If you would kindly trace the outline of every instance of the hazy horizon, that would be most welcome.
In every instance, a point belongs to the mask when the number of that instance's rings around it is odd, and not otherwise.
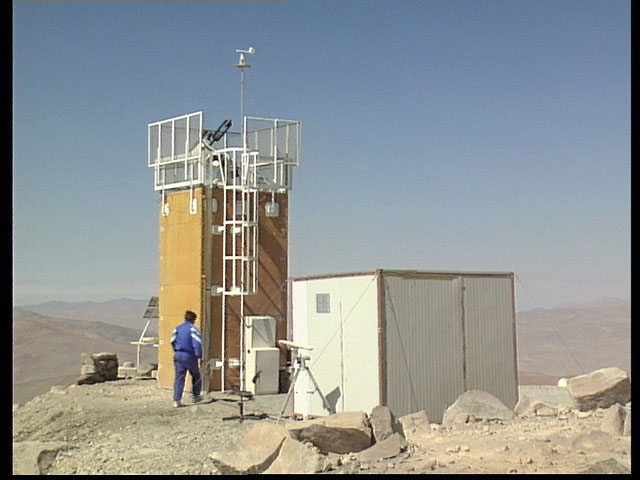
[[[524,309],[519,309],[516,304],[517,313],[538,309],[548,309],[573,308],[578,308],[604,306],[608,306],[612,303],[622,302],[631,304],[631,298],[607,297],[602,297],[585,302],[567,302],[544,308],[540,307],[536,307]],[[55,300],[51,300],[35,303],[28,303],[18,304],[13,301],[13,307],[20,308],[34,306],[38,306],[55,303],[71,305],[87,303],[94,304],[99,304],[122,301],[143,302],[148,302],[149,298],[145,299],[125,297],[120,297],[100,301],[92,300],[85,300],[74,302]]]

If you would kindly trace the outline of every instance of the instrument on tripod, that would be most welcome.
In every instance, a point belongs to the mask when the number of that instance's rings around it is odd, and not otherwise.
[[[301,353],[300,350],[313,350],[312,346],[301,345],[285,340],[279,340],[278,344],[292,351],[293,359],[294,375],[291,383],[283,406],[277,421],[278,424],[282,417],[294,390],[295,385],[301,371],[305,371],[313,383],[316,391],[322,399],[323,407],[332,414],[335,412],[322,393],[319,386],[308,365],[310,357]]]

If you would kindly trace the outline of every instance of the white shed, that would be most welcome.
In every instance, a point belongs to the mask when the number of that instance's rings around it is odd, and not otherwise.
[[[508,407],[514,408],[518,398],[516,343],[514,274],[510,272],[458,272],[395,270],[378,270],[374,272],[340,274],[290,279],[289,337],[293,342],[313,346],[308,365],[322,392],[335,411],[371,411],[376,405],[387,405],[397,417],[424,409],[432,422],[440,422],[445,410],[465,391],[473,389],[483,390],[497,397]],[[293,388],[293,411],[303,416],[328,415],[307,374],[303,370]]]

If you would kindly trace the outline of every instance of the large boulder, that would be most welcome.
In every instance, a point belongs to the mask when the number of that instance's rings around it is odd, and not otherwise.
[[[597,370],[588,374],[581,375],[568,379],[567,384],[567,389],[575,405],[579,410],[584,411],[592,410],[596,408],[607,408],[617,403],[624,405],[631,399],[631,384],[627,373],[622,369],[615,367],[610,367]]]
[[[287,426],[291,437],[301,442],[309,442],[315,446],[324,454],[331,452],[341,454],[358,452],[367,448],[372,445],[372,432],[366,412],[342,412],[308,422]]]
[[[515,417],[513,411],[507,407],[498,399],[494,396],[486,392],[478,390],[469,390],[461,395],[444,413],[442,424],[447,426],[459,423],[465,423],[473,421],[492,421],[497,420],[504,421],[511,420]]]
[[[283,426],[267,422],[257,422],[238,443],[224,450],[212,452],[209,456],[218,470],[224,475],[235,474],[259,474],[268,469],[278,456],[284,441],[288,436],[287,430]]]
[[[263,473],[268,474],[311,474],[323,472],[327,469],[329,465],[326,457],[318,453],[315,448],[297,441],[289,437],[286,437],[277,457],[273,462]]]

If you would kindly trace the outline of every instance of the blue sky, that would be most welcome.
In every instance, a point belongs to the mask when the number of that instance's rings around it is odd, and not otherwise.
[[[206,127],[215,128],[226,117],[240,125],[240,80],[235,49],[255,47],[245,85],[245,114],[300,120],[303,125],[301,166],[296,169],[290,208],[290,274],[296,276],[390,268],[517,272],[517,310],[611,297],[630,298],[630,3],[626,1],[375,1],[314,1],[266,2],[13,2],[13,194],[14,304],[51,301],[100,301],[123,297],[145,299],[158,292],[158,195],[153,189],[153,171],[147,167],[147,124],[202,109]]]

